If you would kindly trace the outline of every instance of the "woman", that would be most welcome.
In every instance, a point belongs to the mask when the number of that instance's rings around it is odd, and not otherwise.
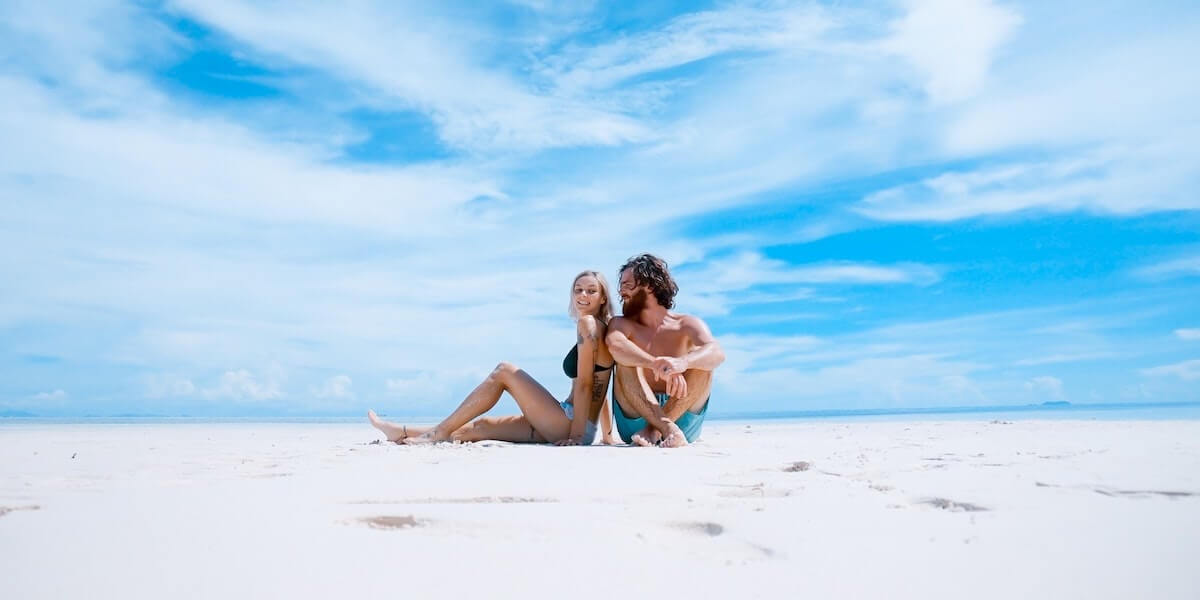
[[[577,343],[568,353],[563,362],[564,372],[574,380],[567,401],[560,403],[540,384],[524,371],[507,362],[500,363],[485,380],[468,395],[454,412],[435,427],[411,427],[382,420],[372,411],[367,412],[371,424],[385,434],[389,441],[410,444],[455,441],[497,440],[522,443],[553,442],[559,445],[591,445],[595,439],[597,418],[602,417],[605,444],[612,444],[611,408],[605,401],[614,362],[604,341],[608,322],[612,315],[608,285],[603,275],[595,271],[583,271],[573,281],[569,314],[577,320]],[[506,390],[516,401],[523,415],[478,418],[493,407]]]

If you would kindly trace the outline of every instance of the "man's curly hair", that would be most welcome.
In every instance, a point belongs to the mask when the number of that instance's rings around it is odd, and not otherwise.
[[[678,287],[669,272],[667,263],[662,259],[650,254],[642,254],[631,258],[618,270],[618,277],[627,270],[631,270],[636,285],[645,285],[649,287],[658,303],[665,308],[669,309],[673,308],[674,298],[678,292]]]

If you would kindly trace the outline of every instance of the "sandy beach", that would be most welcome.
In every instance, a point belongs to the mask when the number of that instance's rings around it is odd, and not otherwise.
[[[498,597],[651,597],[976,598],[1198,598],[1200,577],[1193,560],[1200,552],[1200,421],[710,422],[700,443],[682,450],[611,447],[561,448],[490,443],[410,448],[382,442],[365,421],[361,424],[0,425],[0,596],[5,598]]]

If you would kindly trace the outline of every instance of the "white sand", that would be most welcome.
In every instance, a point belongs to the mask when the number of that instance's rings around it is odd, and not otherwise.
[[[692,598],[1200,598],[1200,422],[1001,422],[709,423],[701,443],[682,451],[620,447],[562,448],[492,444],[414,448],[368,443],[380,436],[364,422],[360,425],[0,425],[0,598],[327,598],[382,597],[658,598],[673,592]]]

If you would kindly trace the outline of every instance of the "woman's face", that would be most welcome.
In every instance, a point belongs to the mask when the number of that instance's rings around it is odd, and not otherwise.
[[[600,284],[596,277],[589,275],[585,275],[576,280],[573,287],[573,301],[578,313],[582,316],[586,315],[595,316],[599,314],[605,302]]]

